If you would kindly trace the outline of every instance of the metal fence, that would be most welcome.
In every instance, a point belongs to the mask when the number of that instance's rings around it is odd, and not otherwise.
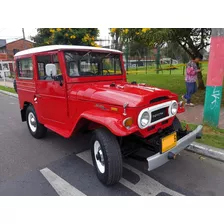
[[[0,61],[0,78],[5,79],[14,78],[15,76],[15,62],[13,61]]]
[[[186,65],[186,64],[182,62],[172,58],[166,58],[168,57],[161,58],[158,60],[153,57],[146,57],[148,56],[143,57],[135,56],[136,57],[132,56],[125,57],[124,55],[124,61],[127,74],[155,74],[153,73],[160,74],[172,74],[176,72],[178,70],[179,73],[185,73]]]
[[[132,74],[158,74],[170,74],[168,75],[180,74],[185,75],[186,71],[186,67],[187,63],[181,63],[177,62],[173,63],[172,60],[164,62],[165,61],[161,61],[161,62],[157,64],[155,60],[144,59],[146,60],[140,59],[140,60],[133,58],[128,58],[128,60],[124,59],[126,71],[127,75]],[[207,71],[208,61],[204,61],[200,62],[200,66],[203,71],[203,72],[207,73]]]
[[[185,75],[186,65],[190,58],[189,56],[182,52],[178,53],[179,52],[172,53],[172,51],[167,53],[167,51],[163,49],[142,49],[138,50],[127,49],[127,46],[124,50],[124,55],[123,57],[127,74],[171,74],[169,75],[176,74],[181,74]],[[202,68],[207,62],[208,61],[204,61],[200,64]]]

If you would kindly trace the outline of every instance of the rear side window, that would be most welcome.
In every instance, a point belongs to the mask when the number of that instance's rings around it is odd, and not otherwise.
[[[18,77],[20,78],[29,79],[33,79],[33,67],[32,60],[31,58],[27,58],[25,59],[21,59],[17,61]]]

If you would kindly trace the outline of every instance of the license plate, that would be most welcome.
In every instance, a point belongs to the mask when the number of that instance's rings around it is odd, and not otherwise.
[[[176,132],[173,133],[161,139],[162,143],[162,151],[161,149],[162,153],[163,153],[167,151],[176,146],[177,142],[177,136]]]

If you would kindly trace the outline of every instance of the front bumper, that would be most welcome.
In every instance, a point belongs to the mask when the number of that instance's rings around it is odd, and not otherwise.
[[[181,151],[191,144],[197,137],[201,137],[202,133],[202,130],[203,126],[201,125],[199,125],[196,129],[177,141],[177,145],[175,147],[164,153],[163,154],[159,153],[156,154],[147,158],[148,164],[148,171],[150,171],[157,168],[161,166],[170,160],[169,157],[170,154],[175,155],[177,155]]]

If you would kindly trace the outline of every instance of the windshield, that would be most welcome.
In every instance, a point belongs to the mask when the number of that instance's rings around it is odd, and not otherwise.
[[[68,75],[71,77],[84,76],[100,76],[117,75],[121,75],[122,73],[121,67],[120,56],[119,54],[106,53],[90,52],[85,51],[85,52],[81,51],[83,52],[65,52],[65,56]]]

